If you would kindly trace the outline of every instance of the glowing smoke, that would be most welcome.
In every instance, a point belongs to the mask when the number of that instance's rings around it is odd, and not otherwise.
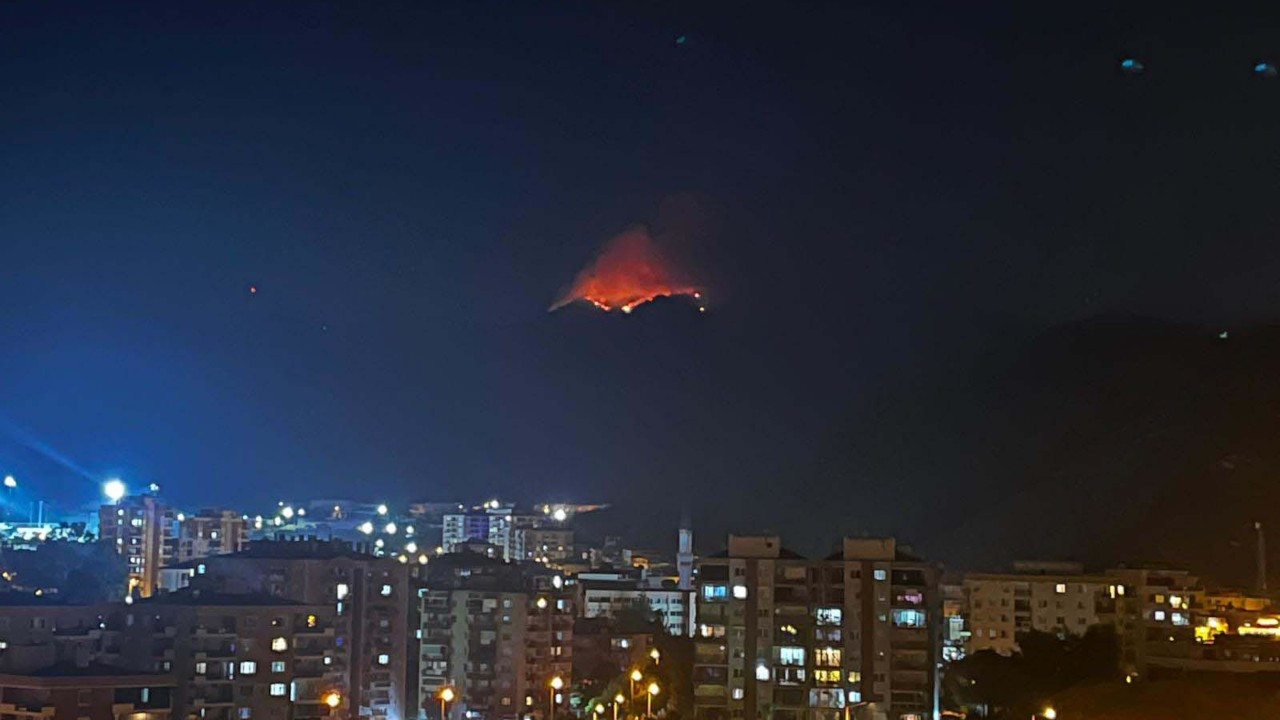
[[[553,303],[547,311],[554,311],[575,301],[586,301],[605,311],[617,308],[628,314],[637,306],[658,297],[682,295],[701,300],[701,290],[678,270],[663,255],[645,227],[638,226],[624,232],[607,242],[592,262],[579,272],[569,290]],[[705,312],[705,307],[700,304],[698,309]]]

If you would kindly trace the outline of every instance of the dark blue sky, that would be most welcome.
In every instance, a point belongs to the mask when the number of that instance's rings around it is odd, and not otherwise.
[[[995,487],[969,461],[983,443],[980,405],[951,427],[940,421],[981,359],[1062,322],[1116,311],[1225,324],[1271,318],[1275,310],[1278,86],[1249,76],[1253,62],[1280,46],[1259,17],[1159,15],[1134,4],[1099,15],[1084,9],[961,8],[661,3],[112,4],[0,3],[0,386],[0,464],[63,506],[85,502],[97,487],[30,446],[37,440],[98,478],[160,483],[169,497],[188,506],[329,494],[392,499],[558,498],[627,504],[633,533],[663,538],[686,505],[707,534],[771,527],[813,545],[858,530],[897,532],[948,558],[952,513],[981,513]],[[683,301],[659,301],[625,318],[574,307],[549,316],[544,309],[603,240],[635,223],[662,223],[674,206],[697,221],[680,225],[679,247],[710,286],[710,311],[702,317]],[[1147,77],[1122,78],[1115,64],[1129,52],[1149,59]],[[1069,552],[1069,536],[1047,549]]]

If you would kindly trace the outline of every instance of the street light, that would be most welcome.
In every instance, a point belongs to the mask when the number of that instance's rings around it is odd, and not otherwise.
[[[554,714],[556,699],[559,690],[563,688],[564,683],[561,677],[557,675],[551,678],[549,685],[551,689],[549,693],[549,711],[548,720],[554,720]]]
[[[126,488],[123,482],[118,479],[110,479],[103,484],[103,492],[106,497],[113,502],[118,502],[123,498],[126,493]]]
[[[599,720],[600,715],[605,711],[602,704],[597,703],[594,707],[593,710],[596,720]]]
[[[635,683],[640,682],[643,678],[641,671],[637,668],[632,670],[629,676],[630,682],[630,692],[629,697],[633,703],[636,694],[635,689]]]
[[[1057,716],[1056,710],[1051,706],[1045,708],[1041,714],[1047,720],[1056,720]]]
[[[660,662],[661,653],[656,647],[651,649],[649,653],[649,657],[653,660],[655,664]]]
[[[322,699],[325,705],[332,709],[336,709],[341,704],[342,698],[340,694],[334,690],[324,695]]]
[[[17,487],[17,482],[13,475],[6,475],[3,481],[5,488],[13,489]]]
[[[445,685],[438,693],[438,697],[440,701],[441,713],[441,720],[445,720],[447,717],[447,703],[452,702],[455,697],[455,693],[452,687]]]
[[[625,700],[624,696],[620,692],[614,696],[613,715],[613,720],[618,720],[618,712],[621,705]]]
[[[538,597],[535,603],[536,607],[541,610],[546,609],[548,605],[548,600],[544,597]]]
[[[656,682],[652,682],[648,685],[646,694],[647,706],[647,711],[646,713],[647,717],[652,717],[652,698],[660,693],[660,689]]]

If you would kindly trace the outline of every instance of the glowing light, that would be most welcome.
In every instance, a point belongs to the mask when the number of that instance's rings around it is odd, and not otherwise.
[[[374,528],[372,522],[366,521],[359,526],[359,530],[363,533],[367,535],[372,533]]]
[[[178,522],[183,522],[186,518],[184,513],[180,512],[178,512],[176,518]]]
[[[415,534],[415,529],[413,525],[407,525],[405,528],[405,532],[406,536],[411,536]]]
[[[1047,720],[1056,720],[1057,716],[1056,710],[1051,707],[1046,707],[1042,712],[1043,717]]]
[[[17,482],[13,475],[6,475],[3,482],[5,487],[12,489],[17,487]]]
[[[657,648],[652,648],[648,655],[655,661],[655,663],[660,661],[661,653]]]
[[[387,534],[395,534],[397,529],[395,522],[390,522],[383,528]]]
[[[375,541],[375,547],[380,549],[384,547],[385,545],[384,541],[380,538]]]
[[[614,702],[618,704],[625,702],[625,697],[621,693],[617,693],[619,694],[615,695]]]
[[[426,554],[420,554],[417,559],[419,563],[423,565],[427,564],[429,559]]]
[[[452,702],[455,697],[455,693],[452,687],[446,686],[439,691],[439,698],[445,702]]]
[[[561,690],[564,686],[564,682],[562,678],[557,675],[551,679],[550,683],[550,687],[556,690]]]
[[[285,506],[281,511],[281,515],[286,519],[291,519],[294,515],[294,509],[289,506]]]
[[[562,522],[567,519],[567,511],[563,508],[558,508],[554,510],[553,517],[555,521]]]
[[[548,311],[553,311],[579,300],[587,302],[606,312],[619,308],[628,313],[638,306],[659,297],[682,295],[692,296],[701,291],[687,280],[660,252],[656,243],[644,227],[635,227],[610,239],[592,261],[578,273],[570,289],[552,304]]]
[[[647,687],[647,691],[649,695],[654,696],[658,695],[660,691],[659,685],[655,682],[651,682]]]
[[[633,669],[629,676],[632,681],[637,682],[641,681],[643,679],[643,675],[639,669]]]
[[[124,483],[118,479],[111,479],[104,483],[103,488],[103,492],[106,497],[113,502],[117,502],[125,496],[126,492],[126,487]]]
[[[384,516],[388,513],[388,509],[387,505],[383,504],[379,504],[376,509],[377,514]]]
[[[535,604],[538,609],[546,609],[548,605],[547,599],[544,597],[538,597]]]
[[[328,692],[323,698],[324,704],[331,708],[338,708],[342,701],[341,695],[336,692]]]
[[[417,553],[417,544],[411,541],[405,545],[405,550],[409,553]]]
[[[501,506],[497,499],[493,499],[487,504],[489,508],[493,509],[497,509]]]

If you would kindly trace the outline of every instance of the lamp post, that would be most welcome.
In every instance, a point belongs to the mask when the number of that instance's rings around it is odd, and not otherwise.
[[[1056,710],[1051,706],[1044,708],[1041,714],[1045,720],[1056,720],[1057,716]]]
[[[653,661],[656,664],[660,663],[661,654],[657,647],[650,649],[649,656]]]
[[[635,684],[643,679],[643,676],[640,670],[637,668],[632,670],[629,676],[630,682],[630,693],[629,697],[631,702],[633,703],[636,695]]]
[[[455,693],[452,687],[448,686],[444,686],[438,693],[438,697],[440,702],[441,716],[441,720],[446,720],[447,716],[447,703],[452,702],[455,697]]]
[[[652,718],[652,700],[660,691],[660,689],[656,682],[651,682],[646,689],[647,711],[646,716]]]
[[[550,688],[549,697],[549,711],[548,720],[554,720],[554,713],[557,693],[564,685],[562,678],[557,675],[552,678],[549,683]]]
[[[613,720],[618,720],[618,714],[619,708],[626,698],[619,692],[614,698],[613,711]]]

